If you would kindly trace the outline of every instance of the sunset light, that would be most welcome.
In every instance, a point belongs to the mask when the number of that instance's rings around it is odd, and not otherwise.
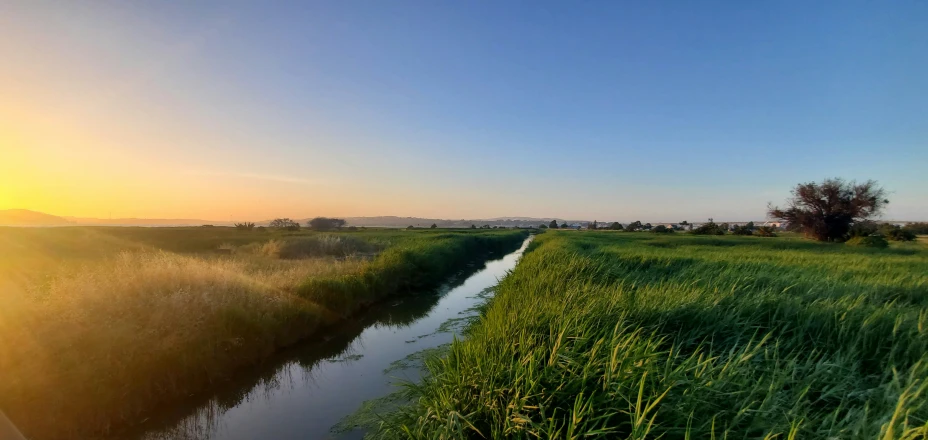
[[[928,439],[928,2],[845,0],[751,2],[490,0],[318,0],[299,2],[211,1],[0,0],[0,440],[610,439]]]

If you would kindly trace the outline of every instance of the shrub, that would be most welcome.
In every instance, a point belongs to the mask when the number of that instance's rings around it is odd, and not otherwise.
[[[663,225],[659,225],[654,227],[651,231],[651,232],[656,233],[673,233],[674,229],[667,227]]]
[[[624,229],[623,225],[618,222],[612,222],[608,228],[608,229],[613,230],[622,230]]]
[[[289,231],[297,231],[301,228],[299,223],[288,218],[278,218],[270,221],[269,227],[276,229],[288,230]]]
[[[916,235],[912,232],[895,225],[885,224],[880,227],[879,232],[881,235],[890,240],[897,241],[912,241],[916,239]]]
[[[876,235],[870,235],[872,236],[854,237],[850,239],[846,242],[846,245],[852,246],[874,248],[885,248],[888,246],[888,242],[883,237]]]
[[[881,236],[889,240],[898,241],[910,241],[915,240],[916,236],[911,231],[892,224],[879,224],[869,221],[858,222],[851,226],[849,233],[850,238],[856,237]]]
[[[710,218],[709,221],[692,230],[692,233],[698,235],[724,235],[726,231],[723,227],[713,222]]]
[[[873,235],[877,233],[879,229],[878,225],[875,222],[867,220],[854,223],[850,228],[849,233],[849,237],[863,237]]]
[[[255,227],[255,223],[251,222],[244,222],[240,223],[234,223],[234,226],[236,230],[243,231],[250,231],[254,229]]]
[[[773,227],[767,226],[760,226],[754,230],[753,235],[761,237],[776,237],[777,235]]]

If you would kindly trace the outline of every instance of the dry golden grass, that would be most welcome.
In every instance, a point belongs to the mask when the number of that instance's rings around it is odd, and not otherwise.
[[[84,438],[115,432],[144,418],[145,411],[204,389],[244,366],[258,362],[277,349],[311,335],[321,327],[346,318],[363,306],[398,291],[430,285],[482,251],[518,244],[524,235],[514,232],[435,234],[378,231],[346,237],[312,234],[238,234],[210,229],[132,229],[111,231],[82,228],[19,230],[0,228],[0,407],[31,439]],[[396,244],[379,258],[369,259],[370,251],[383,249],[385,243]]]
[[[237,361],[261,356],[334,319],[322,306],[294,295],[292,290],[303,280],[358,272],[364,263],[357,260],[322,259],[291,261],[238,257],[228,259],[185,256],[159,251],[122,253],[112,259],[68,267],[36,284],[10,284],[0,300],[0,376],[13,379],[0,381],[0,401],[17,403],[9,415],[23,425],[56,424],[55,414],[79,415],[90,424],[107,424],[115,407],[129,419],[154,401],[191,390],[191,384],[220,380]],[[81,395],[99,396],[93,406],[72,397]],[[146,402],[137,409],[130,408],[133,401]],[[32,415],[42,414],[43,420],[27,420]]]

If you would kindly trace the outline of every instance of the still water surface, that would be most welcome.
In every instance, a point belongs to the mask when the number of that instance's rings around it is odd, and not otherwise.
[[[351,322],[331,329],[321,342],[306,343],[280,353],[257,368],[241,373],[238,379],[222,386],[220,390],[154,416],[143,424],[143,431],[132,437],[141,440],[178,439],[217,440],[288,439],[356,439],[364,436],[362,431],[334,432],[333,426],[356,411],[363,402],[397,391],[396,382],[403,379],[414,380],[421,374],[418,368],[396,368],[397,362],[412,354],[449,343],[470,317],[477,315],[475,308],[484,302],[488,291],[514,267],[530,241],[530,236],[520,249],[501,258],[471,267],[436,292],[401,298],[375,306]]]

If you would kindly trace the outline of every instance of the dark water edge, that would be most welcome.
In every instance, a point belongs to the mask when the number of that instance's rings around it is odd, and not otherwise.
[[[335,432],[335,425],[358,410],[364,402],[386,396],[395,391],[397,380],[417,380],[421,370],[403,362],[416,354],[450,343],[466,322],[477,313],[476,308],[485,301],[487,292],[515,265],[532,238],[528,238],[519,250],[481,264],[473,264],[435,291],[389,299],[365,310],[350,321],[331,327],[312,341],[299,344],[275,354],[261,364],[237,373],[233,380],[219,384],[212,393],[196,397],[153,414],[133,431],[119,437],[141,440],[184,439],[198,440],[291,439],[349,439],[362,437],[362,431]]]

